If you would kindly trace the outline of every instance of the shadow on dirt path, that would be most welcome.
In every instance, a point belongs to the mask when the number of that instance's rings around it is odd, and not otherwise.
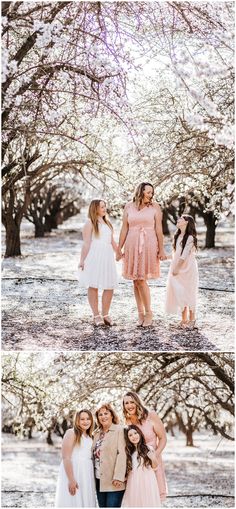
[[[217,248],[212,250],[201,250],[201,240],[198,255],[200,282],[198,310],[198,330],[190,331],[182,331],[177,325],[179,319],[166,316],[164,312],[165,290],[169,262],[163,262],[161,266],[161,279],[150,283],[154,316],[153,326],[146,331],[136,326],[136,312],[131,282],[121,278],[121,264],[117,264],[120,280],[119,286],[115,293],[111,309],[111,314],[117,324],[111,328],[94,328],[86,296],[86,290],[80,288],[76,279],[76,274],[81,244],[81,233],[77,218],[76,229],[61,228],[43,239],[32,239],[32,231],[27,229],[25,224],[22,236],[22,251],[27,253],[21,257],[4,259],[3,263],[2,305],[3,311],[2,330],[3,350],[15,349],[20,350],[26,349],[101,350],[155,350],[164,351],[187,350],[191,351],[204,350],[233,351],[234,326],[233,317],[234,304],[233,283],[233,235],[231,230],[222,229],[218,231]],[[166,250],[170,252],[170,239],[166,239]]]

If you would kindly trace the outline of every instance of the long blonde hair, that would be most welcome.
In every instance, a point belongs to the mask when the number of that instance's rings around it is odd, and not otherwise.
[[[80,444],[82,433],[83,433],[79,423],[80,419],[82,413],[86,413],[89,417],[91,421],[91,424],[88,430],[86,431],[88,436],[92,437],[92,435],[94,427],[94,421],[92,413],[88,410],[87,409],[83,409],[81,410],[76,412],[74,418],[73,428],[75,435],[75,442],[78,446]]]
[[[132,391],[129,391],[124,395],[123,400],[123,414],[126,420],[128,419],[128,413],[125,408],[124,401],[124,399],[127,395],[127,397],[131,397],[134,401],[136,405],[137,410],[136,411],[137,418],[139,422],[140,423],[141,423],[146,420],[146,419],[148,415],[148,410],[144,405],[141,399],[138,395],[138,394]]]
[[[152,184],[148,182],[141,182],[137,187],[134,194],[133,201],[138,209],[142,203],[142,201],[144,197],[144,191],[146,186],[148,186],[152,187],[153,191],[153,197],[154,195],[154,188]],[[150,204],[152,203],[151,201]]]
[[[94,232],[94,234],[97,238],[99,235],[99,229],[98,214],[97,212],[101,202],[104,202],[106,205],[106,202],[104,200],[100,199],[96,199],[92,200],[89,206],[88,215],[92,223]],[[112,231],[113,229],[112,225],[110,222],[106,216],[106,214],[103,218],[104,222],[109,226]]]

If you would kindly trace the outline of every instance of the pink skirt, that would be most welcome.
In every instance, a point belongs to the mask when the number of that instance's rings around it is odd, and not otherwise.
[[[141,466],[138,466],[129,473],[125,492],[122,503],[122,507],[161,507],[161,503],[159,491],[155,473],[153,469]]]
[[[139,279],[143,280],[150,279],[155,279],[160,277],[160,263],[158,255],[158,243],[155,231],[153,228],[145,227],[131,227],[128,232],[125,244],[123,262],[123,277],[126,279],[135,280]]]

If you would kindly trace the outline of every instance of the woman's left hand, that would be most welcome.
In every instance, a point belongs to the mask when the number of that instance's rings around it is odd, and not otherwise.
[[[122,251],[119,247],[116,252],[116,261],[120,261],[121,258],[122,260],[123,255]]]
[[[165,251],[160,251],[158,255],[161,261],[166,260],[167,259],[167,255],[166,255]]]
[[[122,488],[123,484],[124,483],[118,480],[113,480],[112,483],[113,484],[115,488]]]

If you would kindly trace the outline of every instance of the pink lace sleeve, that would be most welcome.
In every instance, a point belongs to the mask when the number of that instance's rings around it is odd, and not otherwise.
[[[123,212],[127,214],[128,214],[130,208],[132,204],[133,203],[130,202],[126,203],[126,204],[124,208],[124,211]]]

